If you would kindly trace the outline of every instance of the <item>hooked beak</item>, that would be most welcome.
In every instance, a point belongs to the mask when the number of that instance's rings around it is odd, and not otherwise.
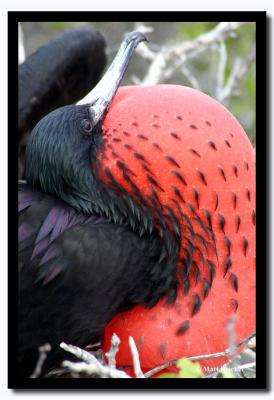
[[[118,51],[112,63],[105,74],[99,82],[87,96],[77,104],[89,104],[94,126],[100,122],[102,123],[108,109],[118,89],[122,79],[127,69],[130,60],[133,54],[134,50],[140,42],[148,40],[146,38],[141,32],[135,31],[127,34]]]

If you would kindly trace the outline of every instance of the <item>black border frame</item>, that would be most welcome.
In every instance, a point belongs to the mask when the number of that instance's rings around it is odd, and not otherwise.
[[[269,372],[266,348],[268,339],[267,330],[267,285],[265,264],[267,265],[266,231],[265,226],[266,219],[267,157],[267,127],[267,71],[267,16],[265,11],[253,12],[240,11],[230,12],[205,12],[161,11],[132,12],[120,11],[104,12],[100,11],[92,12],[61,11],[55,12],[24,12],[13,11],[8,13],[8,164],[9,168],[8,179],[8,217],[9,221],[8,238],[8,255],[9,259],[8,280],[8,352],[9,356],[8,369],[8,388],[19,389],[159,389],[243,389],[251,390],[258,389],[267,389]],[[261,271],[257,271],[257,377],[253,379],[131,379],[31,379],[21,379],[17,377],[17,293],[18,285],[16,269],[17,259],[17,254],[14,250],[17,242],[17,153],[14,149],[14,136],[17,131],[17,108],[14,104],[18,94],[18,69],[17,64],[18,50],[18,22],[37,21],[41,22],[61,20],[65,22],[82,21],[90,20],[99,21],[119,22],[124,21],[189,21],[241,21],[256,22],[256,49],[257,53],[256,72],[256,118],[257,142],[257,157],[260,161],[257,165],[256,191],[257,211],[257,238],[256,249],[260,251],[260,265]]]

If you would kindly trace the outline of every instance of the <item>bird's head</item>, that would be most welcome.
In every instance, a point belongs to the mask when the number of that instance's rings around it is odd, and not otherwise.
[[[134,218],[129,218],[133,208],[137,208],[130,201],[123,205],[119,201],[121,194],[114,191],[109,191],[107,187],[100,182],[97,175],[98,168],[100,163],[98,154],[103,152],[105,139],[102,133],[102,124],[127,68],[135,48],[142,41],[147,40],[141,32],[132,32],[125,37],[114,60],[101,80],[88,96],[82,100],[80,104],[61,107],[42,118],[32,131],[26,153],[26,180],[32,186],[43,191],[57,196],[65,201],[75,208],[87,213],[92,212],[103,213],[117,222],[124,222],[129,219],[131,226],[135,225]]]
[[[28,144],[26,156],[26,179],[33,187],[41,189],[46,192],[56,195],[75,207],[84,211],[88,211],[88,204],[83,200],[88,196],[87,189],[92,190],[94,183],[92,171],[89,167],[92,161],[95,157],[102,139],[100,132],[101,125],[100,121],[95,121],[92,111],[92,107],[88,105],[70,105],[57,109],[46,116],[37,124],[32,133]]]

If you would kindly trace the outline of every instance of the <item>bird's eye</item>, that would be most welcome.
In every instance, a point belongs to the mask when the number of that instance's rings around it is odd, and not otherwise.
[[[90,134],[92,132],[92,128],[93,128],[91,123],[90,120],[86,119],[83,119],[82,122],[82,127],[84,131],[86,134]]]

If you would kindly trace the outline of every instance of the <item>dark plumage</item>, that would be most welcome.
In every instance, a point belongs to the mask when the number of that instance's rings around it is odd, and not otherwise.
[[[166,262],[159,263],[161,244],[157,234],[140,236],[125,225],[118,225],[109,222],[106,217],[81,213],[54,197],[32,189],[26,184],[19,184],[19,272],[20,276],[19,291],[19,361],[22,373],[28,377],[34,369],[37,353],[37,348],[48,341],[53,347],[45,365],[45,370],[55,365],[65,356],[58,348],[61,341],[81,346],[85,346],[98,339],[103,328],[110,319],[119,311],[127,309],[138,303],[152,305],[170,288],[172,263],[167,269]]]
[[[34,369],[38,353],[36,348],[48,342],[53,347],[44,366],[44,372],[60,363],[65,356],[58,346],[63,341],[84,347],[98,338],[107,322],[117,313],[138,304],[152,306],[167,292],[174,289],[176,281],[176,251],[171,248],[173,243],[166,233],[170,255],[163,253],[163,242],[153,225],[152,217],[143,204],[137,204],[113,182],[113,187],[103,184],[99,177],[97,156],[104,146],[101,127],[107,108],[113,97],[123,76],[133,50],[144,37],[139,33],[131,33],[123,43],[112,68],[112,84],[110,88],[107,74],[93,91],[93,98],[89,104],[63,107],[50,113],[38,123],[31,134],[26,153],[26,183],[19,183],[19,364],[21,376],[29,376]],[[113,69],[117,72],[113,79]]]

